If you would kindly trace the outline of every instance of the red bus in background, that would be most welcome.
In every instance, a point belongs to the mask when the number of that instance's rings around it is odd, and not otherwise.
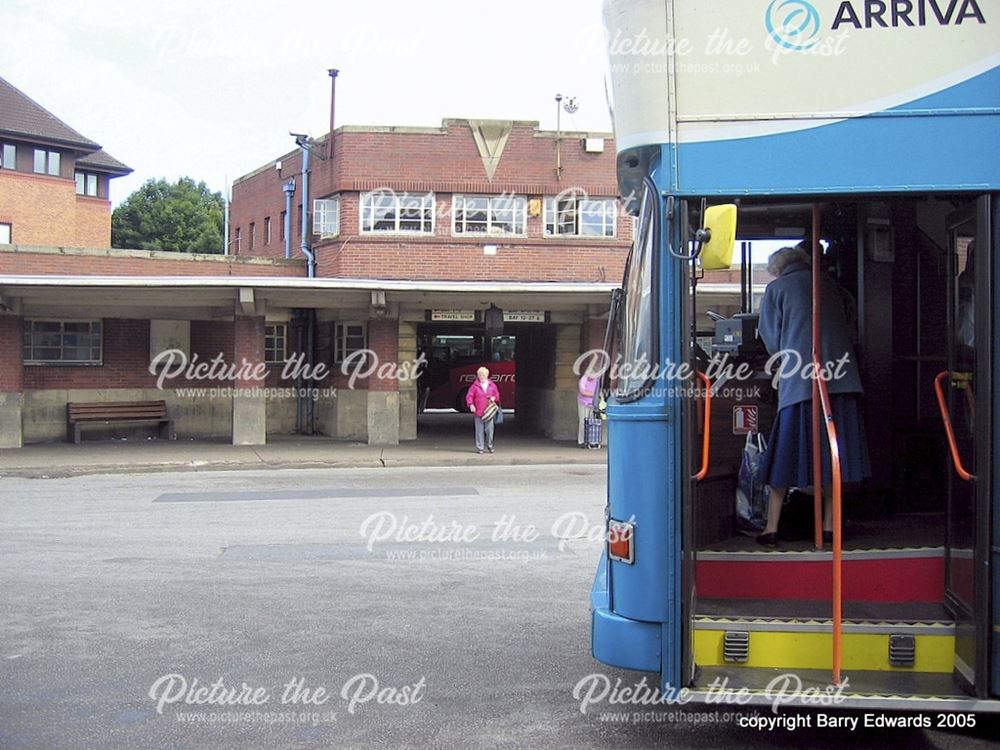
[[[452,409],[462,412],[468,411],[465,400],[468,388],[476,381],[478,368],[485,365],[490,371],[492,380],[498,384],[502,408],[511,409],[515,406],[516,366],[514,358],[515,335],[488,337],[482,334],[468,335],[427,335],[419,337],[418,348],[428,362],[422,371],[418,383],[419,395],[418,412],[428,409]]]

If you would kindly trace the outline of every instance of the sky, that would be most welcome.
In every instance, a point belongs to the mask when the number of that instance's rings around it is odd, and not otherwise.
[[[576,97],[579,107],[575,114],[562,113],[563,129],[611,132],[605,92],[605,59],[600,0],[506,0],[502,3],[447,0],[341,0],[282,2],[102,0],[4,0],[0,4],[0,27],[8,31],[0,48],[0,75],[82,134],[134,169],[133,175],[112,180],[112,204],[117,205],[149,178],[204,180],[213,191],[295,148],[289,130],[319,136],[329,131],[330,68],[338,68],[336,124],[438,126],[444,117],[537,120],[543,129],[556,129],[556,93]]]

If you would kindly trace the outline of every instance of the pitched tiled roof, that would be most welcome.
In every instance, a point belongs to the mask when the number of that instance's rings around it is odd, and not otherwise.
[[[104,151],[100,150],[77,160],[76,165],[84,168],[89,167],[119,175],[130,174],[133,170]]]
[[[23,137],[28,140],[37,140],[74,147],[86,151],[97,150],[101,146],[80,134],[4,79],[0,78],[0,134]]]

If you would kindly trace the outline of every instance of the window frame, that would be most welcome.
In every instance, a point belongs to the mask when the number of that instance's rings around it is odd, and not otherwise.
[[[7,238],[6,242],[0,240],[0,244],[13,244],[13,224],[10,222],[0,222],[0,228],[6,227],[7,231]]]
[[[421,193],[397,192],[390,190],[378,190],[361,193],[359,205],[359,234],[382,236],[391,235],[418,236],[433,236],[436,231],[436,207],[435,196],[433,192]],[[387,196],[395,199],[392,209],[394,216],[394,227],[390,229],[375,229],[374,226],[377,222],[374,215],[375,205],[368,206],[368,200],[377,197]],[[419,197],[421,204],[419,210],[424,212],[429,210],[429,229],[414,230],[410,229],[401,229],[401,223],[414,220],[402,215],[404,211],[413,209],[401,206],[401,202]],[[418,220],[422,225],[427,222],[427,218],[422,216]],[[370,218],[371,228],[365,229],[366,220]]]
[[[4,142],[0,146],[0,168],[17,171],[17,144]],[[9,152],[11,156],[11,159],[6,158]]]
[[[272,236],[271,235],[272,228],[271,227],[271,217],[267,215],[264,219],[264,246],[270,245]]]
[[[61,176],[61,152],[39,148],[35,148],[33,158],[33,173],[52,176]],[[43,158],[43,168],[38,170],[40,154]],[[55,167],[55,171],[53,171],[53,163]]]
[[[659,296],[659,251],[662,233],[662,210],[657,187],[650,177],[646,176],[643,182],[644,189],[639,215],[639,225],[625,266],[622,285],[623,293],[619,309],[621,317],[621,342],[620,349],[623,367],[628,366],[632,370],[636,364],[644,361],[650,376],[641,381],[619,379],[614,396],[619,403],[626,403],[643,398],[655,378],[655,372],[659,366],[660,347]],[[646,315],[644,360],[638,358],[640,346],[631,346],[642,342],[642,321],[637,320],[630,326],[628,316],[631,304],[630,292],[648,292],[648,306],[643,311],[641,298],[636,304],[636,315]],[[633,279],[639,280],[637,286],[632,283]],[[634,341],[629,340],[634,335]]]
[[[522,195],[452,194],[452,215],[451,234],[456,237],[525,237],[527,233],[527,197]],[[470,222],[466,216],[468,210],[466,206],[460,206],[459,202],[468,200],[485,200],[485,230],[470,230],[466,228],[469,223],[479,224],[484,222]],[[502,223],[495,217],[498,211],[510,211],[513,231],[494,231],[494,224]],[[495,202],[505,201],[515,204],[507,208],[495,207]],[[460,214],[463,228],[459,230]]]
[[[97,173],[79,169],[74,170],[74,177],[76,184],[76,195],[87,197],[99,197],[100,187],[99,176]],[[93,188],[93,192],[88,191],[92,184]],[[83,189],[81,192],[81,177],[83,184]]]
[[[341,216],[341,202],[340,195],[338,194],[313,200],[312,233],[323,238],[330,238],[340,236]],[[324,231],[320,231],[329,212],[334,216],[335,231],[330,232]]]
[[[22,358],[25,366],[103,366],[104,336],[103,319],[78,319],[32,318],[25,319],[22,346]],[[67,334],[65,330],[66,324],[81,324],[86,323],[90,325],[90,330],[87,335],[94,336],[96,328],[97,344],[90,343],[88,347],[92,354],[96,347],[98,353],[97,359],[91,357],[84,360],[67,360],[63,355],[67,347],[65,337],[74,333]],[[35,356],[35,349],[53,349],[57,347],[36,345],[33,338],[36,334],[33,326],[38,323],[57,323],[60,327],[58,334],[60,338],[59,348],[61,356],[57,359],[40,359]],[[54,335],[54,332],[38,332],[39,335]],[[84,348],[79,345],[69,348]]]
[[[358,320],[347,320],[345,321],[336,321],[334,325],[334,341],[333,364],[341,364],[349,356],[359,351],[366,351],[368,347],[368,331],[366,322]],[[347,350],[347,339],[359,337],[361,338],[361,346]],[[360,334],[347,331],[349,327],[360,328]]]
[[[264,360],[266,365],[280,365],[284,366],[288,359],[288,323],[284,322],[277,322],[273,323],[265,323],[265,327]],[[278,351],[278,347],[274,344],[280,340],[280,359],[276,359],[272,356]]]
[[[618,199],[608,197],[591,198],[585,195],[574,194],[569,197],[549,196],[544,197],[543,216],[543,236],[548,239],[568,238],[590,240],[610,240],[618,238]],[[588,223],[585,219],[587,212],[585,208],[586,204],[604,204],[604,208],[599,214],[602,232],[598,234],[585,233],[581,230]],[[573,201],[573,207],[569,210],[559,210],[559,204]],[[572,232],[559,230],[571,224]],[[611,234],[604,232],[610,222]]]

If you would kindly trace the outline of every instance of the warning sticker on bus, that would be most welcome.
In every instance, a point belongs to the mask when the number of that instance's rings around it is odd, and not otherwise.
[[[758,406],[754,405],[737,405],[733,407],[733,434],[738,435],[745,435],[749,433],[758,431]]]

